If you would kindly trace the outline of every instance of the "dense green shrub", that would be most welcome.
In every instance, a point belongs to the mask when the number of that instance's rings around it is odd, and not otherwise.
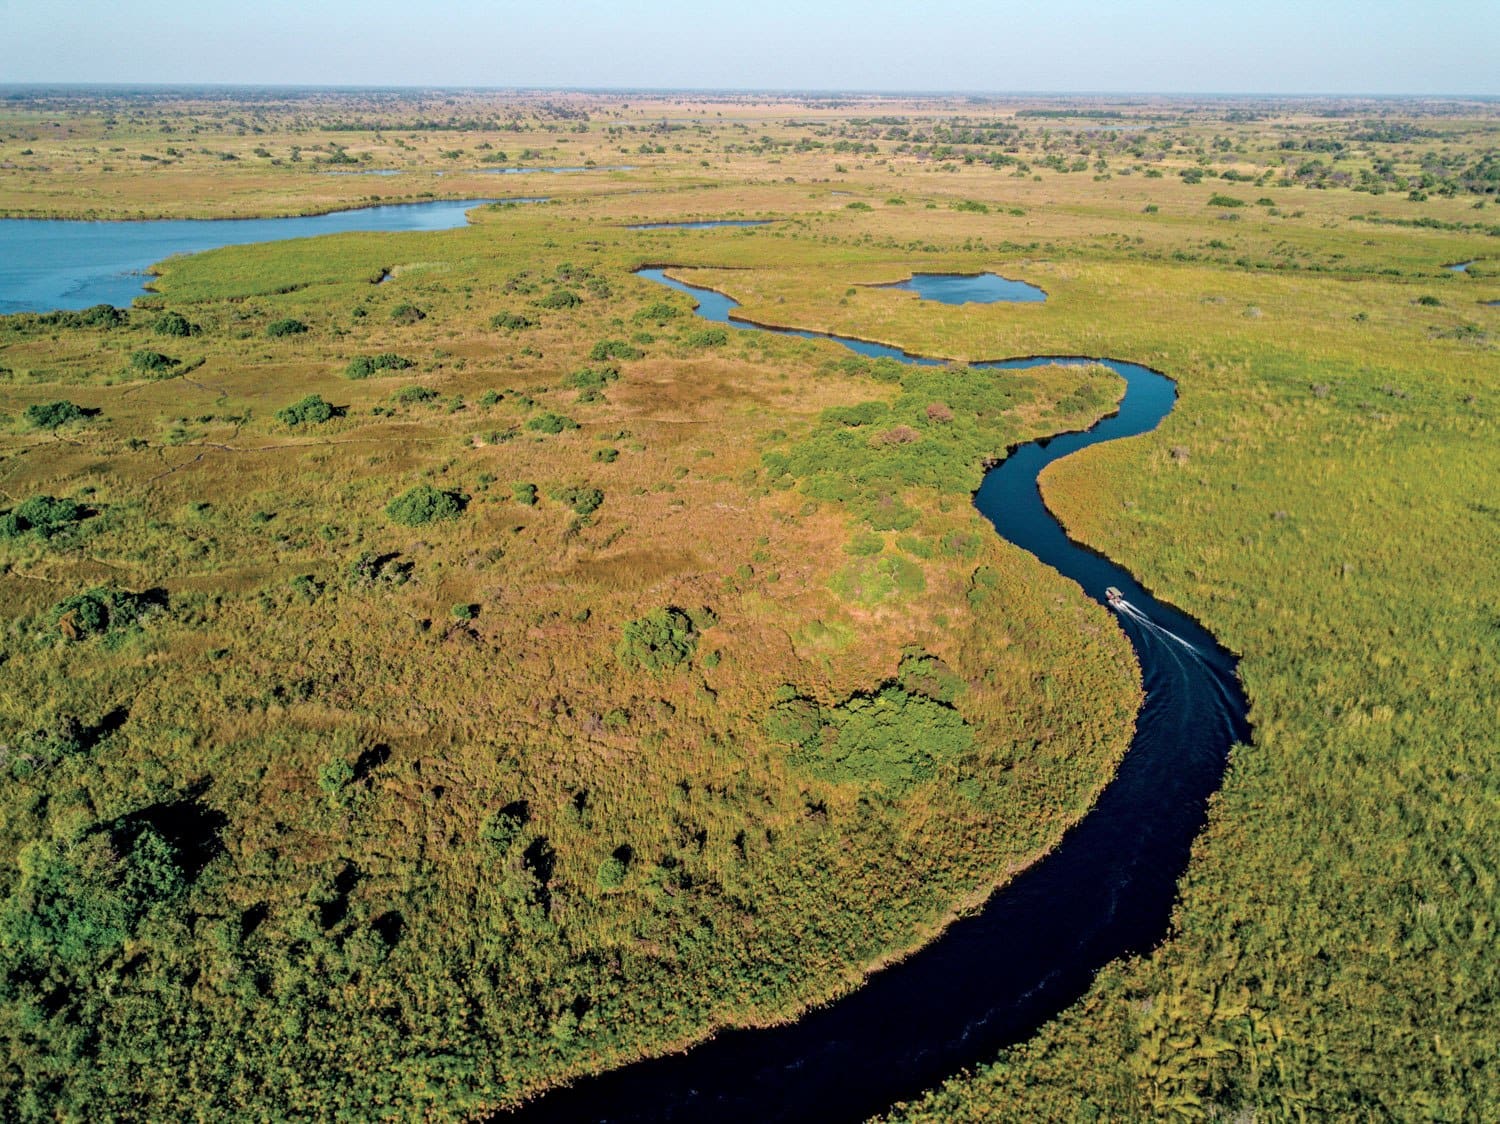
[[[619,371],[612,366],[593,368],[583,368],[573,372],[566,377],[565,382],[569,386],[581,389],[590,389],[601,388],[611,382],[616,381],[619,377]]]
[[[398,403],[409,405],[429,401],[437,397],[437,392],[429,388],[418,385],[409,385],[398,390],[393,396]]]
[[[534,483],[518,482],[513,484],[512,497],[514,501],[525,506],[533,506],[537,503],[538,495],[537,487]]]
[[[390,502],[385,509],[387,514],[394,522],[407,526],[417,526],[437,521],[457,518],[468,504],[468,497],[454,490],[440,490],[427,484],[422,484],[412,488]]]
[[[626,624],[617,650],[617,657],[624,666],[658,673],[676,667],[690,658],[699,637],[689,617],[682,610],[672,607],[658,609]]]
[[[1213,207],[1236,208],[1244,206],[1245,202],[1241,199],[1217,193],[1211,195],[1207,205]]]
[[[350,360],[345,371],[346,377],[353,379],[362,379],[370,377],[378,372],[410,369],[415,364],[412,360],[393,353],[381,353],[375,355],[357,356]]]
[[[426,312],[411,302],[402,302],[394,307],[391,312],[390,317],[393,322],[402,325],[408,325],[416,323],[426,318]]]
[[[301,321],[293,318],[282,318],[269,323],[266,329],[266,335],[271,338],[282,338],[307,333],[309,329],[308,325]]]
[[[530,419],[525,425],[528,430],[550,434],[557,434],[565,430],[575,430],[581,427],[569,417],[548,412]]]
[[[40,495],[28,499],[0,518],[0,538],[15,538],[30,532],[41,538],[47,538],[84,518],[84,508],[75,502],[46,495]]]
[[[640,322],[651,322],[660,325],[681,315],[683,311],[671,303],[663,300],[658,300],[644,307],[635,314],[634,319]]]
[[[137,623],[143,614],[157,602],[151,596],[105,587],[101,587],[67,598],[53,607],[49,617],[68,640],[81,640],[92,636],[119,631]]]
[[[130,366],[136,370],[151,374],[159,374],[169,371],[174,367],[179,365],[180,361],[153,350],[138,350],[131,355]]]
[[[27,406],[22,416],[28,424],[39,429],[55,429],[65,424],[82,419],[86,416],[85,410],[74,403],[64,400]]]
[[[596,342],[591,349],[589,358],[594,361],[602,361],[614,359],[631,360],[642,358],[645,352],[622,340],[607,339]]]
[[[728,334],[725,329],[716,327],[707,327],[689,331],[683,335],[683,341],[686,346],[697,348],[720,347],[728,343]]]
[[[199,326],[190,322],[181,312],[171,311],[165,311],[156,317],[152,326],[153,331],[159,335],[178,338],[186,338],[199,334],[200,330]]]
[[[580,516],[589,516],[602,505],[605,497],[603,491],[594,488],[570,487],[556,489],[549,493],[552,499],[568,505]]]
[[[125,310],[106,304],[99,304],[86,309],[73,311],[65,310],[46,313],[36,317],[36,323],[43,326],[67,328],[102,328],[107,330],[126,325],[128,321],[128,314]]]
[[[276,413],[277,419],[287,425],[294,427],[303,424],[320,424],[332,418],[336,412],[334,407],[317,394],[312,394],[291,405],[279,409]]]
[[[556,288],[537,302],[540,307],[548,309],[568,309],[576,307],[582,303],[582,298],[571,290]]]
[[[888,684],[871,695],[858,694],[830,709],[802,696],[786,697],[772,708],[764,724],[770,739],[788,745],[792,762],[817,777],[837,783],[875,784],[896,797],[932,775],[937,761],[956,758],[970,749],[974,735],[959,713],[939,697],[913,692],[902,685]],[[910,678],[925,684],[933,677],[931,670],[911,672]]]
[[[489,324],[492,329],[501,329],[514,331],[532,328],[536,325],[536,321],[522,314],[510,312],[502,312],[491,317]]]

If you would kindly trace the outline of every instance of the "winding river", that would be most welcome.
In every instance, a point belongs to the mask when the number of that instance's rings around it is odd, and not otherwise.
[[[1120,956],[1147,952],[1165,937],[1176,888],[1233,744],[1248,740],[1247,704],[1231,656],[1196,622],[1152,597],[1121,567],[1070,540],[1043,504],[1036,480],[1046,465],[1087,446],[1148,432],[1174,408],[1176,386],[1163,375],[1129,362],[1060,356],[973,364],[983,369],[1019,369],[1053,363],[1102,362],[1126,379],[1127,391],[1118,411],[1089,430],[1021,445],[987,474],[974,502],[1000,535],[1070,577],[1101,604],[1110,585],[1123,592],[1125,604],[1114,611],[1141,664],[1146,697],[1129,750],[1095,805],[1052,852],[998,890],[978,913],[953,922],[936,941],[870,977],[854,992],[783,1027],[726,1031],[683,1053],[638,1062],[558,1089],[497,1121],[715,1121],[858,1121],[877,1114],[1024,1039],[1084,994],[1098,969]],[[695,297],[706,320],[809,338],[833,338],[862,354],[937,364],[890,347],[798,330],[767,328],[731,317],[735,302],[721,294],[674,280],[657,268],[641,275]]]

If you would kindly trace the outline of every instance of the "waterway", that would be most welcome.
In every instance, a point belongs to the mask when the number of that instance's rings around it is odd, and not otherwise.
[[[224,246],[283,240],[346,232],[438,231],[465,225],[467,211],[494,200],[463,200],[375,206],[312,216],[261,219],[104,221],[0,219],[0,314],[84,309],[101,303],[125,307],[144,293],[150,266],[173,255],[197,253]],[[511,199],[502,202],[540,202],[536,199]]]
[[[1023,444],[987,473],[974,503],[1000,535],[1065,574],[1116,617],[1140,663],[1146,697],[1128,751],[1094,806],[1048,855],[1001,887],[978,913],[958,920],[915,954],[874,974],[849,995],[779,1028],[728,1030],[683,1053],[642,1061],[559,1089],[498,1120],[555,1121],[854,1122],[883,1111],[1027,1038],[1084,994],[1099,968],[1122,956],[1147,952],[1166,937],[1173,898],[1233,744],[1249,740],[1247,705],[1232,657],[1197,623],[1154,597],[1120,566],[1069,539],[1042,502],[1037,476],[1048,464],[1090,445],[1145,433],[1157,426],[1176,403],[1175,383],[1156,371],[1122,360],[1071,356],[1022,358],[975,364],[976,376],[1052,363],[1102,362],[1124,378],[1127,390],[1117,412],[1088,430]],[[940,362],[895,348],[801,330],[762,328],[734,317],[735,301],[651,269],[641,275],[695,297],[705,320],[811,338],[831,338],[860,353],[919,363]],[[1124,595],[1124,608],[1108,609],[1104,592],[1112,585]]]

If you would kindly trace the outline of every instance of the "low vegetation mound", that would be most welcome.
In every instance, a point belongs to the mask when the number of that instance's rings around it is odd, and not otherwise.
[[[440,490],[428,484],[421,484],[410,489],[390,502],[385,509],[389,518],[399,524],[406,526],[418,526],[437,521],[456,519],[464,511],[469,498],[456,490]]]
[[[381,372],[406,370],[414,366],[414,361],[398,354],[389,353],[357,356],[349,361],[345,370],[346,377],[353,379],[363,379],[371,377]]]

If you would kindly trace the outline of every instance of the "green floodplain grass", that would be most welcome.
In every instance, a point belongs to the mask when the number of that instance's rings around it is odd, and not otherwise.
[[[1017,440],[1087,425],[1118,397],[1118,383],[1087,370],[892,372],[827,342],[701,329],[686,300],[630,273],[648,262],[733,295],[751,320],[855,335],[961,361],[1029,354],[1101,354],[1150,364],[1179,380],[1180,403],[1158,432],[1054,465],[1043,486],[1073,534],[1115,558],[1241,653],[1256,739],[1238,750],[1188,874],[1173,936],[1152,958],[1117,966],[1033,1043],[905,1111],[915,1118],[1486,1115],[1494,981],[1494,635],[1495,319],[1482,195],[1384,195],[1176,176],[1200,161],[1185,147],[1161,178],[1052,170],[1041,161],[1102,143],[1087,133],[1028,138],[1033,175],[888,151],[882,160],[830,150],[863,111],[736,102],[690,106],[691,135],[649,133],[661,107],[591,101],[587,132],[519,102],[526,129],[332,131],[271,108],[245,137],[212,106],[172,109],[212,136],[175,165],[133,172],[113,207],[172,214],[206,184],[239,183],[234,209],[280,214],[323,205],[355,179],[212,152],[337,143],[434,170],[497,148],[642,166],[598,177],[432,177],[445,195],[550,194],[552,204],[477,209],[468,229],[237,247],[170,262],[126,325],[69,327],[25,315],[0,322],[0,508],[48,495],[81,504],[83,519],[2,540],[5,777],[1,927],[7,1113],[334,1112],[351,1103],[455,1117],[739,1023],[775,1022],[853,986],[1049,847],[1087,807],[1126,745],[1139,689],[1127,646],[1106,612],[987,528],[968,503],[983,461]],[[964,685],[950,700],[969,730],[909,783],[811,760],[768,719],[794,695],[846,716],[916,651],[931,653]],[[104,161],[177,143],[144,121],[129,135],[78,108],[53,132],[18,114],[0,151],[49,144],[49,169],[0,172],[0,202],[14,213],[100,206]],[[1309,115],[1234,125],[1198,106],[1174,131],[1259,180],[1288,138],[1321,142],[1348,129]],[[1043,286],[1048,303],[954,308],[875,286],[923,271],[986,269]],[[1351,169],[1411,150],[1467,167],[1494,144],[1493,122],[1478,111],[1350,159]],[[93,591],[159,592],[83,640],[68,599]],[[673,658],[622,661],[622,635],[671,608]],[[705,232],[626,231],[625,222],[719,216],[775,218],[770,227]],[[404,526],[386,508],[414,488],[455,497],[456,517]],[[881,503],[881,464],[959,469]],[[275,415],[315,394],[334,408],[327,421],[291,425]],[[871,762],[910,762],[924,739],[915,716],[909,741],[876,746]],[[87,416],[39,429],[24,411],[61,400]],[[152,330],[163,308],[200,328],[184,338]],[[968,109],[912,105],[930,127]],[[863,487],[841,481],[853,432]],[[147,372],[131,360],[144,350],[176,362]],[[268,339],[288,319],[310,330]]]

